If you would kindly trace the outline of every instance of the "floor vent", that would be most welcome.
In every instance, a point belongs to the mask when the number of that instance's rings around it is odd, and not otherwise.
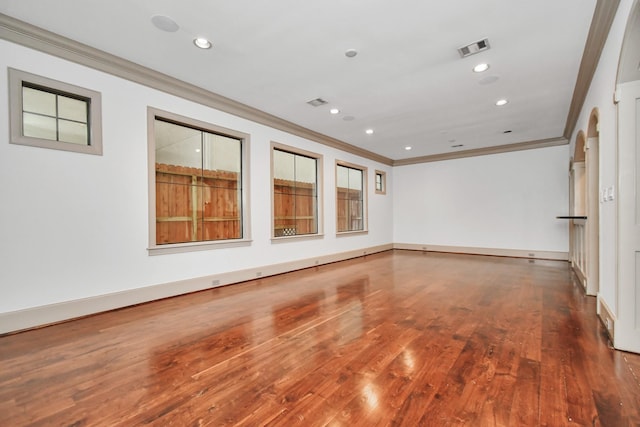
[[[487,38],[480,40],[465,46],[458,48],[458,51],[463,58],[472,55],[489,49],[490,47],[489,42]]]

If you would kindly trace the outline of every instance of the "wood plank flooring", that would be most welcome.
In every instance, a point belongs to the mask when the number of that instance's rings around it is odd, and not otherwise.
[[[326,426],[640,426],[640,356],[612,350],[595,313],[595,299],[584,296],[565,262],[399,251],[390,252],[141,305],[19,334],[0,337],[0,426],[11,426]]]

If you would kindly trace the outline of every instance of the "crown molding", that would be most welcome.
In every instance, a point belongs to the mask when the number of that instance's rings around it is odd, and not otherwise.
[[[576,124],[585,101],[603,49],[620,2],[620,0],[598,0],[594,12],[586,42],[567,118],[563,134],[563,138],[570,139],[575,129]]]
[[[0,13],[0,38],[98,70],[155,89],[261,124],[352,154],[391,166],[398,166],[538,148],[566,144],[570,138],[585,100],[587,93],[619,4],[620,0],[598,0],[587,39],[563,135],[557,138],[447,153],[395,160],[352,145],[342,141],[311,130],[249,106],[124,59]]]
[[[393,161],[386,157],[311,130],[215,93],[108,53],[0,13],[0,38],[33,49],[131,81],[173,95],[264,125],[340,150],[391,166]]]
[[[548,139],[529,141],[512,144],[474,149],[418,157],[398,160],[393,161],[393,166],[402,166],[423,163],[479,156],[526,150],[564,145],[568,145],[568,139],[561,137]]]

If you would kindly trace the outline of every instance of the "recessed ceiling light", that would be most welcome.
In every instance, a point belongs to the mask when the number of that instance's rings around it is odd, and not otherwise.
[[[489,69],[489,64],[485,63],[481,63],[477,65],[473,68],[473,70],[474,72],[479,73],[483,72]]]
[[[364,132],[369,135],[370,135],[374,133],[374,130],[372,129],[368,129]]]
[[[345,52],[345,56],[349,58],[353,58],[354,57],[358,54],[357,50],[353,49],[349,49]]]
[[[162,15],[155,15],[151,17],[151,21],[154,26],[159,29],[168,32],[176,32],[179,28],[178,24],[174,20],[169,17]]]
[[[497,101],[496,101],[495,105],[498,106],[503,106],[507,104],[508,102],[508,100],[506,99],[501,99]]]
[[[344,116],[343,119],[345,121],[351,121],[355,120],[355,117],[353,116],[347,115],[349,116]]]
[[[330,111],[331,114],[335,114],[334,115],[339,113],[340,111],[340,110],[336,108],[332,108]]]
[[[405,146],[404,149],[408,151],[412,149],[412,146]]]
[[[199,48],[203,49],[207,49],[211,48],[212,45],[210,41],[205,38],[199,37],[193,40],[194,44]]]
[[[194,150],[196,151],[195,152],[199,153],[202,151],[200,150],[202,149],[198,148]]]

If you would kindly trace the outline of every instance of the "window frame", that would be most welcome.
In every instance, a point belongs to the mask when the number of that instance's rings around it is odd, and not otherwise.
[[[368,168],[364,166],[339,160],[336,160],[335,175],[335,185],[336,217],[336,235],[340,236],[358,234],[364,234],[368,233]],[[362,199],[362,218],[363,228],[360,230],[355,230],[339,231],[338,228],[338,182],[338,167],[344,167],[361,171],[362,175],[362,192],[363,190]]]
[[[324,236],[323,193],[323,155],[287,145],[277,142],[271,140],[270,149],[270,184],[271,206],[271,219],[270,226],[271,240],[274,242],[280,241],[312,239],[321,238]],[[275,222],[275,213],[274,190],[275,183],[274,154],[275,149],[293,154],[315,159],[316,161],[316,210],[317,216],[316,220],[317,226],[317,232],[312,234],[305,234],[286,236],[276,236],[274,224]]]
[[[97,155],[103,155],[102,138],[102,118],[101,93],[96,91],[45,77],[9,67],[8,72],[9,87],[10,133],[10,143],[20,145]],[[24,135],[23,126],[23,95],[22,89],[25,85],[46,92],[86,101],[88,109],[88,145],[52,140]]]
[[[230,129],[156,108],[147,106],[148,163],[149,234],[148,249],[149,255],[156,255],[243,246],[248,246],[251,242],[250,211],[249,164],[250,134]],[[240,180],[242,193],[240,210],[241,224],[241,237],[237,239],[215,240],[163,244],[159,246],[156,242],[156,181],[155,170],[156,166],[155,149],[155,122],[157,118],[169,122],[203,131],[221,135],[240,140],[241,144],[241,169]]]
[[[378,170],[375,170],[374,175],[374,184],[375,194],[386,195],[387,184],[386,181],[386,172]],[[381,178],[381,184],[382,188],[379,190],[377,187],[377,177],[380,176]]]

